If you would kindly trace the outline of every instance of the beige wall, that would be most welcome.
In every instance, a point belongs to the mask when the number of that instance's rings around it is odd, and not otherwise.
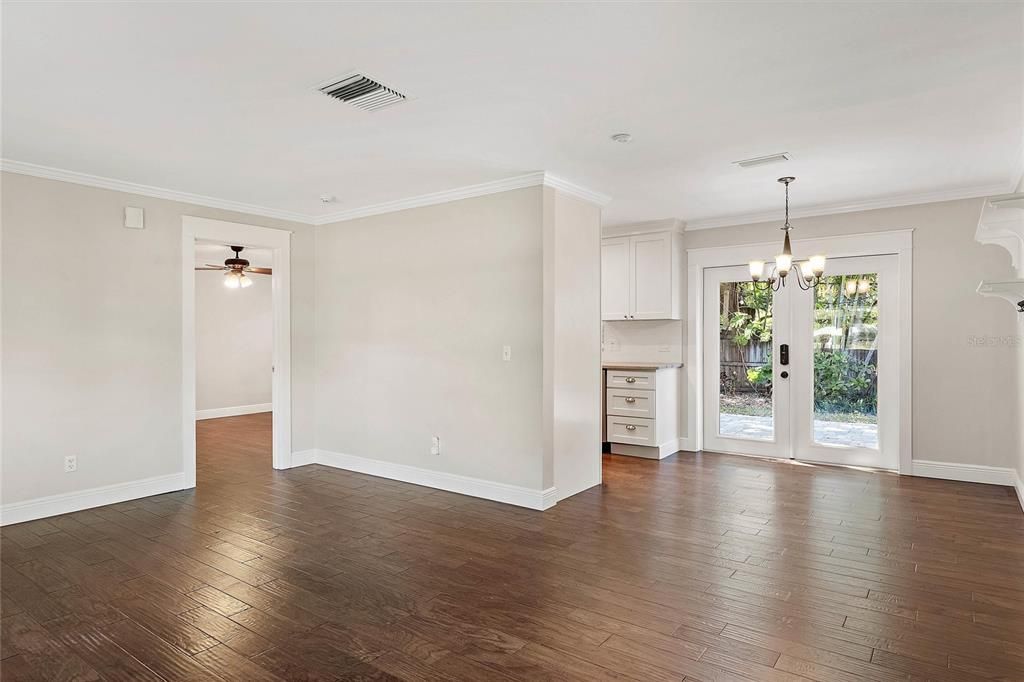
[[[317,231],[317,370],[316,432],[318,449],[537,489],[542,485],[542,299],[542,189],[535,187],[322,226]],[[441,455],[430,455],[431,436],[441,438]],[[502,361],[502,346],[512,346],[512,362]]]
[[[251,275],[252,285],[242,289],[230,289],[224,286],[224,277],[221,271],[196,271],[196,411],[269,404],[272,400],[273,306],[271,297],[272,281],[268,275]]]
[[[2,176],[2,322],[3,500],[5,504],[180,472],[182,464],[181,411],[181,216],[192,215],[295,231],[292,244],[293,450],[313,448],[312,410],[312,317],[313,282],[310,270],[314,237],[312,227],[270,219],[4,172]],[[140,231],[123,228],[124,206],[145,208],[146,229]],[[78,456],[78,472],[63,473],[64,455]]]
[[[1006,467],[1015,466],[1015,456],[1022,444],[1016,426],[1022,418],[1014,369],[1019,351],[1011,344],[978,344],[972,340],[981,337],[1006,338],[1018,333],[1015,320],[1005,301],[980,296],[974,291],[981,279],[1000,280],[1014,277],[1007,252],[999,247],[981,245],[973,240],[983,200],[975,199],[800,219],[793,220],[798,238],[913,228],[913,455],[915,459]],[[775,223],[688,231],[684,240],[687,248],[694,248],[764,242],[782,238]]]

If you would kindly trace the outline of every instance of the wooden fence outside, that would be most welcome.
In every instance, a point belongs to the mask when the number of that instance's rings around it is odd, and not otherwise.
[[[732,387],[732,391],[747,392],[757,390],[746,381],[746,371],[760,366],[770,362],[772,353],[772,342],[758,342],[740,346],[728,339],[720,338],[720,372]],[[861,362],[877,365],[877,352],[873,349],[849,349],[844,352]]]

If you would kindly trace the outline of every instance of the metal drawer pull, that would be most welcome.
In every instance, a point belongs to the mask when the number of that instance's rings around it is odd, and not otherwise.
[[[635,383],[636,381],[636,377],[635,377],[629,376],[631,377],[626,377],[625,380],[628,383]]]
[[[632,397],[625,397],[624,400],[627,403],[631,404],[636,402],[636,398]]]
[[[626,425],[626,430],[631,431],[635,431],[637,427],[634,425]]]

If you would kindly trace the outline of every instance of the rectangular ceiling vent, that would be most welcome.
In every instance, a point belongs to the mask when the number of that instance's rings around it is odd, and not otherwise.
[[[776,163],[787,161],[791,159],[790,153],[779,153],[770,155],[741,160],[733,162],[734,164],[744,168],[754,167]]]
[[[332,82],[318,89],[326,95],[367,111],[372,111],[396,104],[406,99],[406,95],[396,91],[362,74],[353,74]]]

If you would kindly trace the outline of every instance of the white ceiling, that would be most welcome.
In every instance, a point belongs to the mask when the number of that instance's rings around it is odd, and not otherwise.
[[[388,3],[63,3],[6,1],[3,19],[3,151],[7,159],[123,180],[313,217],[543,170],[614,198],[604,213],[609,224],[670,217],[713,224],[713,219],[779,209],[778,175],[795,174],[794,207],[838,207],[1010,191],[1021,173],[1024,5],[1017,3]],[[357,69],[413,96],[413,100],[376,112],[360,111],[314,91],[319,83]],[[743,171],[729,162],[779,151],[793,154],[788,163]],[[632,132],[632,145],[612,143],[609,134]],[[338,203],[323,205],[321,193],[337,195]]]

